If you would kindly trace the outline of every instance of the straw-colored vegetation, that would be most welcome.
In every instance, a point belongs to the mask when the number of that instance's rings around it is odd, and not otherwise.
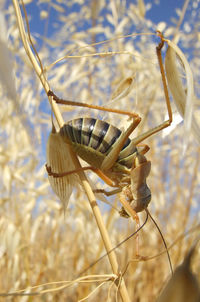
[[[114,283],[117,276],[106,257],[89,268],[92,263],[106,252],[96,222],[86,195],[78,177],[73,176],[72,193],[69,200],[62,201],[69,204],[63,215],[63,205],[51,189],[45,167],[46,159],[46,146],[51,128],[51,109],[44,88],[48,91],[48,85],[58,96],[71,100],[136,112],[142,117],[142,121],[132,135],[132,138],[161,123],[168,118],[163,88],[156,53],[156,47],[161,40],[154,34],[157,29],[161,30],[165,38],[171,40],[180,47],[188,60],[178,65],[177,74],[173,75],[169,56],[166,65],[172,95],[177,103],[171,98],[174,124],[145,141],[150,147],[147,157],[152,162],[152,169],[147,181],[152,193],[152,199],[148,209],[160,227],[168,246],[173,267],[180,265],[192,246],[196,243],[199,235],[200,158],[199,127],[200,122],[198,112],[200,103],[198,94],[200,62],[199,51],[199,1],[185,1],[184,9],[173,12],[175,18],[170,26],[164,23],[156,24],[147,17],[148,10],[156,8],[156,3],[148,4],[144,0],[132,1],[37,1],[25,1],[28,15],[32,40],[41,60],[47,81],[36,76],[36,62],[32,64],[21,41],[14,5],[1,2],[0,25],[0,90],[1,100],[0,123],[1,134],[0,157],[1,184],[0,209],[0,301],[79,301],[84,298],[88,301],[156,301],[163,287],[171,276],[170,268],[166,253],[158,255],[165,250],[161,236],[150,218],[139,233],[140,256],[146,256],[146,262],[135,258],[136,235],[115,250],[119,272],[124,273],[123,288],[120,292],[120,278]],[[106,197],[99,195],[97,201],[113,248],[137,228],[133,220],[120,217],[116,208],[120,210],[119,196]],[[126,116],[76,107],[60,106],[60,110],[65,121],[78,117],[90,116],[103,119],[123,130],[131,123]],[[199,244],[197,243],[191,262],[191,270],[196,278],[197,285],[200,280],[200,263]],[[93,172],[86,172],[93,188],[109,188]],[[172,83],[179,76],[178,87],[181,81],[182,89],[180,93],[176,93],[176,86]],[[124,35],[143,32],[151,34],[120,38]],[[127,90],[120,98],[121,90],[116,90],[121,82]],[[126,87],[126,79],[133,79],[133,84],[130,89]],[[141,224],[145,219],[147,213],[140,213]],[[60,119],[56,116],[54,119],[57,130]],[[105,199],[112,203],[115,209],[104,203]],[[105,43],[94,44],[105,40],[110,40]],[[180,119],[180,114],[184,117],[185,123]],[[166,45],[162,53],[165,58]],[[126,288],[129,297],[125,298]],[[62,61],[52,64],[66,56]],[[189,291],[194,289],[188,285]],[[191,75],[187,68],[191,68]]]

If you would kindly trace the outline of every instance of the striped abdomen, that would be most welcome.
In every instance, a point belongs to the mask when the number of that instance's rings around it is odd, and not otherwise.
[[[122,133],[119,129],[104,121],[92,118],[79,118],[70,121],[61,128],[60,131],[61,136],[71,141],[74,147],[75,145],[77,154],[89,163],[93,163],[100,159],[100,163],[93,166],[99,167],[102,161],[111,150],[119,138]],[[133,163],[132,155],[137,152],[137,148],[133,145],[129,143],[132,141],[128,138],[123,147],[121,151],[117,160],[117,163],[128,168],[131,168]],[[83,153],[88,151],[90,155]],[[91,149],[96,152],[90,152]],[[92,160],[91,157],[96,157]]]

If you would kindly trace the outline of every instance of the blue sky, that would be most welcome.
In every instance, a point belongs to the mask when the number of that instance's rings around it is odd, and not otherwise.
[[[185,0],[162,0],[157,4],[158,1],[150,1],[144,0],[145,4],[151,3],[151,9],[146,12],[146,18],[150,20],[156,24],[160,22],[167,22],[168,26],[173,25],[172,19],[177,19],[177,15],[175,9],[177,8],[181,9],[183,7]],[[36,4],[38,3],[34,1],[26,6],[29,16],[32,15],[32,20],[30,20],[31,32],[38,32],[43,36],[46,22],[46,19],[40,21],[40,12],[43,10],[48,10],[48,4],[46,3]],[[48,29],[47,36],[52,36],[52,34],[55,30],[54,26],[55,24],[55,20],[58,20],[59,13],[51,6],[49,16],[48,25]],[[70,10],[69,7],[66,12],[66,15],[68,15],[73,11],[78,11],[79,9],[78,5],[73,5]],[[132,1],[127,0],[127,5],[131,2],[135,4],[138,2],[136,0]],[[85,1],[87,6],[92,1]],[[55,3],[57,1],[51,1]],[[62,7],[66,10],[66,7]]]
[[[177,8],[181,9],[183,6],[185,1],[183,0],[160,0],[160,3],[156,5],[157,4],[153,4],[151,10],[147,11],[147,15],[146,13],[147,18],[151,20],[155,23],[158,23],[163,21],[168,23],[170,26],[172,23],[171,19],[177,17],[177,15],[175,11],[175,8]]]

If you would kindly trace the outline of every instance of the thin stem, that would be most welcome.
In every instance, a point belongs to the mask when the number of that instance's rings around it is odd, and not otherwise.
[[[96,202],[94,194],[85,175],[83,171],[80,170],[78,173],[80,179],[83,187],[87,196],[94,215],[105,246],[106,251],[109,252],[112,248],[111,242],[106,228],[103,221],[99,208]],[[34,54],[30,48],[26,33],[25,31],[19,4],[17,0],[13,0],[13,4],[15,11],[19,30],[25,50],[44,88],[47,94],[49,90],[49,85],[45,77],[41,77],[42,70],[37,61]],[[122,279],[120,283],[119,291],[123,302],[129,302],[130,300],[126,287],[124,280]],[[52,109],[54,113],[60,127],[62,127],[64,123],[63,119],[58,106],[55,102],[52,102]],[[114,274],[118,275],[118,265],[115,253],[113,252],[109,253],[108,257]],[[82,169],[78,159],[76,155],[72,150],[72,148],[68,145],[69,150],[71,157],[76,169]],[[48,99],[51,101],[51,98]]]

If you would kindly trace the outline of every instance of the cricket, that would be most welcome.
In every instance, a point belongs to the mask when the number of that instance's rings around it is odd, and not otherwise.
[[[142,118],[136,113],[113,109],[77,102],[67,101],[58,97],[50,90],[48,93],[57,104],[77,106],[126,115],[132,119],[130,126],[123,132],[116,127],[102,120],[91,118],[80,118],[74,119],[64,124],[59,133],[65,143],[71,145],[74,152],[82,159],[90,165],[85,167],[82,170],[91,170],[95,173],[109,186],[113,188],[110,192],[102,189],[97,189],[93,191],[97,193],[102,193],[108,196],[119,193],[119,197],[122,207],[119,213],[122,217],[128,217],[132,216],[135,220],[139,230],[140,226],[138,213],[144,210],[148,213],[147,207],[151,200],[151,192],[146,181],[151,169],[151,162],[145,157],[149,149],[149,145],[143,144],[144,140],[167,127],[172,123],[172,114],[163,64],[161,51],[164,45],[164,41],[161,33],[159,31],[158,35],[161,40],[156,49],[164,91],[165,99],[168,115],[168,119],[161,124],[132,139],[129,138],[130,135],[139,124]],[[48,175],[57,178],[66,176],[78,172],[77,170],[58,173],[53,171],[51,166],[46,165]],[[136,255],[139,256],[139,244],[137,239]],[[127,203],[131,208],[129,213],[129,206],[127,209]]]
[[[199,301],[199,239],[200,121],[200,116],[198,39],[199,1],[184,1],[167,7],[164,2],[133,1],[34,1],[12,0],[3,2],[1,12],[2,37],[1,42],[1,106],[1,133],[2,141],[0,153],[1,171],[1,212],[0,229],[1,235],[0,262],[2,277],[0,296],[5,299],[34,299],[38,301],[156,301],[162,302],[171,300],[193,302]]]
[[[80,118],[69,121],[61,128],[59,133],[64,141],[68,144],[70,143],[75,153],[91,166],[82,168],[85,170],[91,170],[97,174],[100,178],[110,186],[118,188],[108,192],[104,190],[99,191],[108,196],[113,194],[120,193],[120,200],[123,204],[124,199],[128,200],[133,210],[137,213],[146,209],[151,199],[151,192],[146,182],[146,180],[150,172],[151,164],[147,159],[145,155],[149,149],[148,145],[142,143],[145,139],[171,125],[172,119],[172,114],[168,92],[164,70],[162,61],[161,50],[164,44],[161,35],[161,42],[156,48],[163,85],[168,114],[168,120],[139,136],[131,140],[129,136],[139,124],[141,120],[140,116],[136,113],[131,113],[98,106],[64,100],[59,98],[50,90],[47,96],[52,96],[54,101],[59,104],[79,106],[116,113],[124,114],[130,116],[133,120],[127,130],[123,132],[116,127],[104,121],[92,118]],[[55,173],[50,166],[46,165],[49,176],[57,177],[61,177],[77,172],[75,171],[67,171],[63,173]],[[120,214],[123,216],[129,216],[123,208]]]

